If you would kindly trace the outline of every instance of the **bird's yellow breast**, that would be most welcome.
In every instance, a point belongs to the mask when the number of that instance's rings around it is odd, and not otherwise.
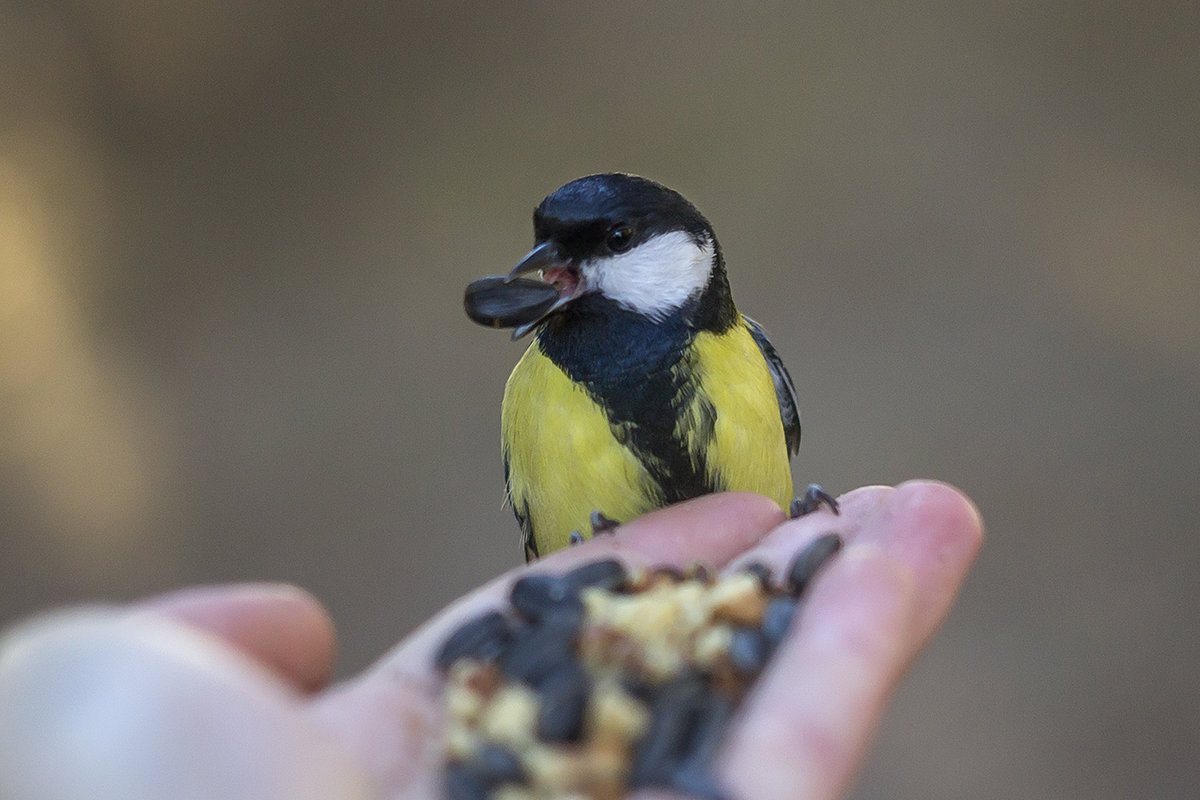
[[[720,491],[751,491],[771,498],[785,509],[793,497],[792,478],[777,394],[766,361],[745,324],[741,323],[723,334],[699,333],[691,348],[701,396],[706,398],[717,412],[711,440],[689,442],[689,451],[702,454],[710,477]]]
[[[612,518],[625,521],[654,508],[647,489],[652,485],[651,478],[635,454],[615,439],[607,415],[580,384],[573,381],[533,343],[524,354],[508,380],[503,403],[501,431],[508,474],[510,501],[535,532],[541,555],[566,546],[571,530],[589,532],[590,511],[599,509]]]
[[[654,475],[644,462],[647,456],[631,447],[627,429],[611,420],[599,400],[546,356],[535,341],[528,349],[507,381],[502,414],[502,438],[511,502],[531,530],[542,555],[565,546],[573,529],[590,536],[589,516],[594,509],[617,521],[627,521],[662,504],[663,491],[658,481],[669,481],[671,476]],[[721,333],[698,333],[673,367],[681,378],[671,438],[685,449],[693,465],[703,472],[708,491],[743,490],[766,495],[785,507],[792,497],[792,481],[777,397],[766,362],[744,322]]]

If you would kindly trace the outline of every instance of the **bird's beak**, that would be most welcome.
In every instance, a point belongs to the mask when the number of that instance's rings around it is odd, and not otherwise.
[[[536,246],[508,273],[506,281],[510,281],[519,276],[524,275],[537,271],[548,271],[555,268],[567,267],[568,263],[556,242],[546,241]]]
[[[537,244],[505,277],[495,276],[481,279],[469,285],[464,302],[468,316],[478,323],[494,327],[513,327],[512,340],[519,339],[533,330],[548,316],[572,301],[586,290],[577,268],[553,240]],[[530,280],[520,276],[536,272],[542,273],[542,280]]]

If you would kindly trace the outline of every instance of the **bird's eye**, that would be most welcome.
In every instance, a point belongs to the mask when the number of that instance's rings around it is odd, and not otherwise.
[[[633,231],[629,226],[619,225],[611,229],[608,234],[606,242],[608,249],[615,253],[622,253],[629,249],[633,242]]]

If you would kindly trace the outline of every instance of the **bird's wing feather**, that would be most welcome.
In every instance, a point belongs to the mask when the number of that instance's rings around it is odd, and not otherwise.
[[[506,449],[503,455],[503,470],[504,474],[506,498],[511,506],[522,533],[522,543],[527,563],[540,556],[528,511],[524,506],[519,507],[513,498],[510,474],[510,459]]]
[[[794,386],[790,375],[761,326],[749,317],[743,317],[755,342],[764,356],[774,384],[785,434],[785,439],[789,454],[795,456],[800,445],[801,433],[800,414]]]

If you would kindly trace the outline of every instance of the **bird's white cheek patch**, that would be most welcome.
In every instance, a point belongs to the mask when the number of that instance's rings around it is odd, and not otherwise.
[[[590,261],[583,265],[584,278],[589,286],[630,309],[658,319],[679,307],[707,284],[712,266],[713,251],[711,245],[699,246],[686,231],[673,231],[655,237],[622,254]]]

